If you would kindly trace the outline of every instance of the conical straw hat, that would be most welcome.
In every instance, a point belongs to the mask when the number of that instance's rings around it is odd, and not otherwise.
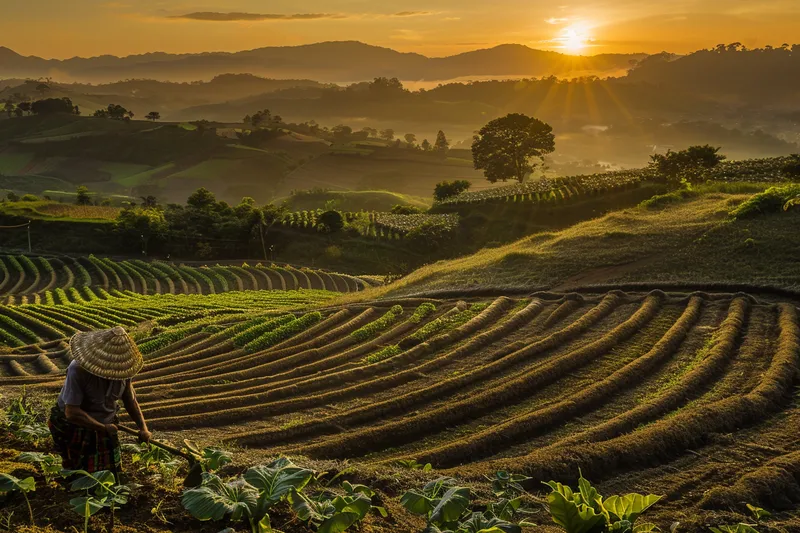
[[[118,326],[111,329],[77,333],[70,340],[70,349],[72,358],[79,363],[80,367],[92,374],[106,379],[121,380],[131,378],[139,372],[143,365],[143,358],[136,345],[123,328]]]

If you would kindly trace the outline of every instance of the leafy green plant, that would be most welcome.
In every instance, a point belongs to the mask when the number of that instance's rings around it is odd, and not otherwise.
[[[755,506],[750,504],[745,504],[757,522],[763,519],[769,518],[772,516],[771,513],[760,507]]]
[[[359,341],[364,341],[376,335],[380,332],[384,330],[396,321],[404,312],[402,306],[398,305],[394,305],[391,309],[380,318],[361,327],[350,334],[351,337]]]
[[[131,459],[133,464],[139,464],[141,470],[150,471],[157,470],[165,481],[171,483],[181,463],[170,453],[149,443],[134,444],[126,443],[122,445],[122,450],[131,453]]]
[[[553,521],[565,529],[567,533],[593,533],[607,531],[618,533],[642,533],[654,530],[651,524],[634,524],[640,515],[660,500],[662,496],[633,494],[621,496],[610,496],[604,500],[597,490],[580,474],[578,491],[573,491],[570,487],[554,481],[544,483],[553,490],[548,496],[548,505]]]
[[[457,486],[455,479],[448,477],[441,477],[426,484],[420,491],[412,490],[406,492],[401,498],[400,502],[402,506],[412,513],[426,518],[429,526],[448,529],[458,527],[459,521],[469,507],[470,503],[470,492],[468,488]]]
[[[486,476],[492,483],[492,492],[500,500],[487,504],[487,511],[493,516],[503,520],[513,520],[518,513],[526,512],[522,507],[522,496],[527,493],[521,483],[532,479],[520,474],[515,474],[505,471],[497,471],[493,477]]]
[[[268,465],[256,466],[247,470],[244,475],[229,482],[225,482],[217,475],[205,473],[203,485],[199,487],[188,489],[182,494],[182,503],[192,516],[200,520],[220,520],[229,515],[234,522],[247,517],[252,533],[267,533],[272,531],[268,512],[273,506],[286,498],[292,493],[302,490],[314,475],[311,470],[299,467],[286,458],[281,458]]]
[[[0,514],[0,528],[6,531],[11,531],[11,526],[12,520],[14,513],[12,510],[7,513]]]
[[[193,441],[186,439],[184,443],[191,453],[198,457],[205,472],[210,472],[215,471],[232,461],[232,456],[224,450],[212,447],[206,447],[201,450]]]
[[[23,496],[28,507],[30,524],[34,524],[34,519],[32,509],[27,493],[35,491],[36,487],[34,477],[28,477],[24,479],[19,479],[9,474],[0,472],[0,494],[7,494],[11,492],[20,492]]]
[[[345,496],[337,496],[332,499],[327,499],[324,494],[320,499],[312,498],[295,491],[291,494],[292,508],[299,519],[315,527],[318,533],[341,533],[353,525],[363,520],[371,508],[371,498],[360,492]]]
[[[54,479],[60,476],[62,465],[62,458],[57,455],[38,452],[21,452],[17,458],[19,462],[32,463],[37,465],[41,471],[48,485]]]
[[[411,470],[420,470],[424,472],[429,472],[433,470],[431,463],[424,464],[424,465],[412,459],[407,460],[399,460],[394,463],[399,467]]]
[[[63,470],[62,475],[66,478],[74,475],[78,476],[70,485],[71,491],[84,491],[84,495],[70,500],[73,511],[84,518],[84,533],[88,533],[88,526],[89,518],[105,508],[110,509],[111,517],[110,522],[112,530],[115,519],[115,510],[128,502],[128,498],[135,485],[118,484],[116,477],[113,472],[106,470],[90,473],[84,470]]]

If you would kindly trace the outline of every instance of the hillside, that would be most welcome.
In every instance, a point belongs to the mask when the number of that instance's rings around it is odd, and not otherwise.
[[[155,53],[122,57],[108,56],[59,60],[48,60],[33,56],[22,56],[7,48],[0,47],[0,77],[42,77],[56,70],[73,79],[94,83],[111,82],[127,78],[147,78],[172,81],[208,80],[218,75],[246,73],[276,78],[310,78],[325,82],[348,82],[372,79],[377,76],[396,77],[407,80],[444,80],[467,76],[530,76],[604,74],[615,74],[628,68],[631,60],[644,59],[645,54],[612,54],[582,57],[532,49],[522,45],[504,45],[442,58],[430,58],[420,54],[404,53],[355,41],[338,41],[297,46],[269,47],[232,53],[212,52],[197,54],[177,54]]]
[[[551,288],[563,290],[590,285],[640,282],[705,285],[719,282],[791,286],[800,283],[800,270],[795,253],[800,245],[800,238],[794,229],[800,221],[800,214],[797,210],[745,220],[731,220],[727,213],[750,195],[743,194],[709,193],[700,197],[660,209],[630,208],[577,224],[561,231],[535,234],[505,246],[483,250],[473,255],[449,261],[441,261],[422,268],[392,286],[380,289],[385,294],[400,295],[437,290],[495,287]]]
[[[393,193],[430,198],[435,184],[444,179],[469,179],[476,190],[491,186],[467,159],[439,157],[431,153],[388,147],[389,143],[375,139],[365,145],[344,142],[334,145],[320,138],[283,131],[274,138],[247,144],[236,137],[237,130],[230,125],[211,123],[199,129],[193,124],[140,121],[124,121],[66,115],[28,116],[0,121],[0,189],[40,195],[50,191],[73,192],[79,184],[103,195],[157,196],[162,202],[183,202],[190,193],[204,186],[232,204],[249,195],[261,203],[288,196],[292,191],[316,188],[363,191],[384,190]]]

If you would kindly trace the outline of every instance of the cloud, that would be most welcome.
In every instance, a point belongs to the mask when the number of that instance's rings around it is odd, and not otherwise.
[[[253,21],[276,20],[306,20],[329,19],[336,19],[345,18],[345,16],[340,14],[320,13],[277,14],[262,14],[256,13],[234,12],[223,13],[221,12],[193,12],[185,14],[169,16],[168,18],[175,19],[185,19],[203,21],[223,22],[236,21]]]
[[[546,23],[553,25],[558,25],[567,23],[571,19],[567,18],[564,18],[552,17],[550,18],[545,20]]]
[[[403,17],[424,16],[431,15],[432,13],[428,11],[403,11],[401,12],[395,13],[391,16],[398,17]]]

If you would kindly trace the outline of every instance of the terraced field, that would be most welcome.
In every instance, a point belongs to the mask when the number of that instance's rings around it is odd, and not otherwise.
[[[731,508],[744,501],[782,508],[797,500],[797,493],[780,489],[800,476],[800,398],[795,387],[800,366],[800,326],[796,302],[764,299],[738,293],[670,293],[666,292],[536,293],[523,297],[469,298],[464,301],[426,298],[327,306],[321,293],[314,306],[289,310],[296,300],[268,308],[251,303],[249,312],[211,310],[205,317],[155,319],[160,327],[136,334],[147,364],[136,380],[138,396],[152,429],[178,437],[186,431],[265,455],[284,453],[320,459],[347,459],[370,463],[392,463],[409,458],[473,480],[502,468],[540,479],[574,480],[580,467],[588,478],[637,490],[669,495],[663,509],[690,519],[699,507]],[[1,356],[3,381],[9,388],[24,384],[55,393],[60,385],[56,375],[66,363],[63,341],[14,348]],[[143,299],[120,298],[126,306],[107,303],[104,309],[134,321],[154,311]]]
[[[79,258],[14,255],[0,256],[0,302],[8,305],[84,303],[132,293],[144,295],[177,294],[218,294],[230,291],[311,289],[338,292],[356,292],[375,284],[353,276],[303,268],[299,269],[287,265],[255,266],[188,266],[162,262],[147,262],[140,260],[117,261],[92,256]]]

